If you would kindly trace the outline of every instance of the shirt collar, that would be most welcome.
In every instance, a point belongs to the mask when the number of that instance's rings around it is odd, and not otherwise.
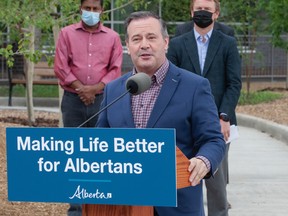
[[[201,35],[194,29],[196,28],[193,29],[196,41]],[[205,35],[209,41],[210,38],[213,30],[213,28]]]
[[[157,84],[162,84],[164,81],[164,79],[167,73],[169,66],[169,61],[166,59],[162,65],[160,67],[154,74],[153,76],[156,78],[155,80]],[[137,72],[135,66],[133,69],[132,75],[135,75]]]
[[[84,31],[88,31],[84,28],[82,21],[79,22],[75,24],[76,26],[76,30],[79,30],[80,29]],[[100,22],[99,21],[99,25],[98,28],[93,32],[98,32],[102,31],[103,32],[107,32],[104,27],[102,23]]]

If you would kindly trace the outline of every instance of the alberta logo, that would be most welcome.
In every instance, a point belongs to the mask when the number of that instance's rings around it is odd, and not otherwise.
[[[82,188],[79,184],[77,188],[77,189],[71,197],[68,198],[71,199],[103,199],[111,199],[112,197],[112,193],[106,193],[102,192],[98,189],[94,189],[96,190],[92,192],[88,192],[85,188]]]

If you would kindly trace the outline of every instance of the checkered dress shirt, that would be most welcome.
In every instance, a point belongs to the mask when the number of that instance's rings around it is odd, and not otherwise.
[[[164,79],[168,70],[169,64],[169,63],[167,59],[164,63],[156,72],[151,78],[152,83],[150,88],[146,91],[138,95],[133,95],[132,98],[132,112],[134,119],[135,127],[138,128],[146,128],[147,123],[154,106],[156,100],[163,84]],[[133,74],[137,73],[134,67]]]
[[[146,91],[138,95],[132,95],[132,112],[134,120],[135,127],[138,128],[146,128],[148,120],[153,109],[156,100],[158,96],[162,86],[169,67],[169,62],[166,58],[166,60],[163,65],[159,68],[151,78],[152,82],[151,87]],[[197,158],[202,160],[210,171],[211,167],[210,163],[208,159],[202,156],[198,156]],[[133,74],[136,74],[137,72],[134,67],[133,72]]]

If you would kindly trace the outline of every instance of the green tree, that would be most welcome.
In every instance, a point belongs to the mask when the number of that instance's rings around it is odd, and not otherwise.
[[[236,32],[236,36],[238,40],[239,46],[239,52],[240,50],[242,60],[245,62],[245,67],[244,69],[246,77],[246,85],[248,96],[250,91],[250,86],[254,60],[256,56],[254,51],[256,47],[257,38],[259,34],[259,29],[263,29],[265,18],[265,14],[262,7],[261,0],[240,0],[236,1],[222,0],[221,3],[221,13],[223,17],[230,22],[234,24],[233,26]]]
[[[174,22],[174,23],[179,22],[187,21],[191,19],[190,8],[190,0],[181,0],[181,4],[180,5],[178,1],[165,0],[162,4],[162,18],[169,23]],[[170,35],[174,35],[175,31],[176,24],[172,25],[171,23],[168,27],[168,31]]]
[[[53,33],[54,41],[54,48],[58,37],[59,30],[63,26],[79,21],[79,10],[80,0],[76,4],[74,0],[21,0],[17,1],[5,0],[0,0],[0,19],[3,28],[9,29],[10,44],[6,45],[0,49],[0,55],[4,56],[7,60],[8,65],[11,67],[13,64],[15,54],[19,54],[24,56],[24,70],[26,77],[26,94],[27,104],[28,120],[30,125],[34,125],[35,121],[33,103],[33,90],[32,92],[33,85],[34,63],[38,62],[45,55],[40,51],[43,41],[39,40],[35,40],[42,37],[35,36],[37,28],[42,33]],[[135,9],[148,3],[143,0],[116,0],[115,4],[120,7],[123,5],[127,5],[132,4]],[[112,1],[110,0],[105,2],[104,8],[108,8]],[[17,45],[17,50],[13,50],[12,42]],[[47,61],[52,62],[52,58],[46,55]],[[108,19],[108,15],[103,17]]]
[[[280,47],[285,49],[286,50],[287,60],[288,63],[288,21],[287,23],[288,17],[287,9],[288,7],[288,1],[286,0],[282,0],[264,1],[263,4],[265,6],[266,10],[268,13],[268,19],[270,20],[269,25],[269,29],[271,33],[272,31],[272,42],[276,47]],[[286,81],[286,89],[288,89],[288,68],[287,66]]]
[[[39,61],[41,57],[41,51],[35,49],[35,41],[37,37],[35,38],[36,28],[42,29],[51,22],[50,16],[49,5],[50,1],[38,1],[28,0],[16,1],[2,0],[0,4],[0,20],[10,32],[10,43],[15,43],[17,48],[16,50],[12,50],[11,44],[9,44],[5,47],[0,50],[0,54],[4,53],[7,60],[8,65],[11,66],[13,65],[13,58],[14,54],[18,54],[23,55],[24,59],[24,70],[26,78],[26,96],[29,125],[33,125],[35,121],[33,103],[33,97],[32,92],[33,84],[32,80],[34,72],[34,63]],[[46,15],[49,10],[49,16]]]

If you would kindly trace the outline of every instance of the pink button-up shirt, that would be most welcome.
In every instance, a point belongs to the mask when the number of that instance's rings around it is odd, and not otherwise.
[[[99,27],[95,32],[91,33],[87,31],[83,28],[82,22],[81,22],[65,27],[61,30],[57,44],[54,65],[54,71],[58,78],[63,89],[72,92],[76,92],[75,90],[69,87],[71,83],[77,80],[86,85],[94,85],[100,82],[107,83],[121,76],[121,69],[123,54],[121,41],[118,33],[104,26],[100,23]]]

